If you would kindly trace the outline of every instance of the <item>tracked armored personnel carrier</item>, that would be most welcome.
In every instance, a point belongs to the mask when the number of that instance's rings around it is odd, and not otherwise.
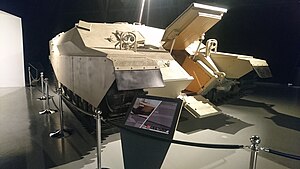
[[[109,118],[124,114],[136,94],[147,94],[168,97],[179,97],[186,102],[185,108],[196,117],[203,117],[214,114],[221,113],[219,109],[202,96],[208,96],[211,91],[221,91],[225,93],[232,90],[233,86],[239,84],[238,80],[253,69],[260,75],[268,69],[266,62],[252,57],[222,53],[216,51],[216,41],[208,40],[206,46],[200,42],[193,48],[194,41],[201,40],[202,35],[220,20],[226,9],[203,5],[194,3],[165,30],[139,24],[119,23],[93,23],[80,21],[71,29],[54,37],[50,42],[50,60],[58,81],[63,87],[66,98],[80,109],[93,112],[96,108],[102,110],[104,118]],[[232,63],[227,63],[228,59]]]

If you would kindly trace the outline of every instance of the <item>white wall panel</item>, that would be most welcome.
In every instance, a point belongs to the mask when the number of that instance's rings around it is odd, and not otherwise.
[[[0,11],[0,87],[20,87],[25,86],[24,67],[23,41],[22,31],[22,27],[21,18],[12,15],[4,12]]]

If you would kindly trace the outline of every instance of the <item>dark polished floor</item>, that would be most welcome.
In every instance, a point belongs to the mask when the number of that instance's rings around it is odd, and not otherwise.
[[[0,169],[32,169],[59,168],[63,169],[96,168],[96,140],[94,136],[88,133],[66,106],[64,108],[65,125],[72,130],[72,134],[68,137],[63,139],[54,139],[49,137],[49,133],[59,128],[59,114],[45,115],[38,115],[45,105],[45,101],[35,100],[42,95],[36,87],[31,88],[0,88]],[[183,111],[174,139],[198,142],[226,144],[235,144],[250,145],[249,138],[253,135],[258,135],[262,138],[261,146],[293,154],[300,155],[300,88],[291,86],[268,84],[259,84],[254,93],[240,99],[231,101],[220,106],[223,112],[222,114],[200,119],[196,119]],[[171,144],[163,161],[161,168],[170,169],[180,169],[184,168],[191,169],[197,168],[206,169],[238,169],[249,168],[250,151],[244,149],[236,150],[220,150],[200,148]],[[131,156],[139,156],[146,152],[122,152],[122,146],[119,133],[109,135],[103,140],[102,153],[102,167],[114,169],[124,168],[123,154]],[[300,169],[300,161],[293,160],[263,152],[259,152],[257,164],[257,169],[280,169],[285,168]],[[53,98],[57,104],[57,95]],[[51,101],[51,108],[56,109]]]

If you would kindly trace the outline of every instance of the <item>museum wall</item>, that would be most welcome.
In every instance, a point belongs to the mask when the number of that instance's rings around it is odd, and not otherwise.
[[[22,27],[21,19],[8,13],[4,12],[0,10],[0,87],[21,87],[25,86],[24,67],[23,42]]]
[[[298,0],[246,0],[244,1],[232,0],[223,1],[219,0],[152,0],[150,2],[146,0],[145,9],[143,17],[143,23],[160,28],[164,28],[169,24],[192,2],[196,2],[223,7],[229,9],[220,22],[206,33],[206,39],[213,38],[218,39],[220,51],[252,55],[258,58],[267,60],[273,74],[273,78],[263,81],[286,84],[289,83],[300,84],[300,52],[299,47],[300,31],[300,4]],[[13,13],[21,17],[23,21],[25,60],[26,63],[41,63],[45,70],[51,70],[48,58],[49,52],[48,45],[48,41],[57,34],[71,28],[79,20],[83,20],[97,22],[127,22],[132,23],[138,21],[138,14],[141,0],[91,0],[87,1],[77,0],[44,1],[28,0],[24,1],[18,0],[0,0],[0,10],[2,10]],[[149,12],[146,8],[150,7]]]

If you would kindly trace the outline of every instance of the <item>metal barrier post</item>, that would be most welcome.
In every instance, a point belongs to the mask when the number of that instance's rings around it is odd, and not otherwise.
[[[44,79],[43,72],[41,72],[40,75],[41,83],[42,93],[42,97],[44,97]]]
[[[64,136],[64,126],[63,113],[62,98],[62,90],[60,87],[58,90],[59,100],[59,104],[60,118],[60,124],[61,126],[60,127],[61,135]]]
[[[102,112],[100,110],[96,110],[96,116],[95,114],[96,121],[96,125],[97,141],[97,169],[101,169],[101,114]]]
[[[47,109],[50,109],[49,95],[48,82],[48,78],[45,78],[44,80],[45,86],[45,90],[47,105]]]
[[[63,111],[62,96],[62,89],[60,88],[58,88],[59,101],[59,105],[60,119],[60,129],[55,132],[50,133],[49,136],[53,138],[59,138],[68,137],[70,134],[70,132],[65,130],[64,127]]]
[[[45,85],[45,87],[46,97],[45,97],[47,102],[46,105],[46,109],[38,113],[41,114],[52,114],[56,112],[55,110],[51,110],[50,107],[49,97],[50,99],[49,95],[48,84],[48,78],[46,78],[44,79]]]
[[[42,95],[40,98],[37,99],[42,100],[46,100],[46,97],[44,91],[44,76],[42,71],[40,74],[41,83]]]
[[[28,76],[29,82],[29,86],[32,87],[31,75],[31,71],[29,66],[28,68]]]
[[[259,143],[261,142],[260,137],[255,135],[256,136],[252,136],[250,139],[251,144],[250,147],[251,153],[250,158],[250,162],[249,169],[256,169],[257,158],[259,150]]]

